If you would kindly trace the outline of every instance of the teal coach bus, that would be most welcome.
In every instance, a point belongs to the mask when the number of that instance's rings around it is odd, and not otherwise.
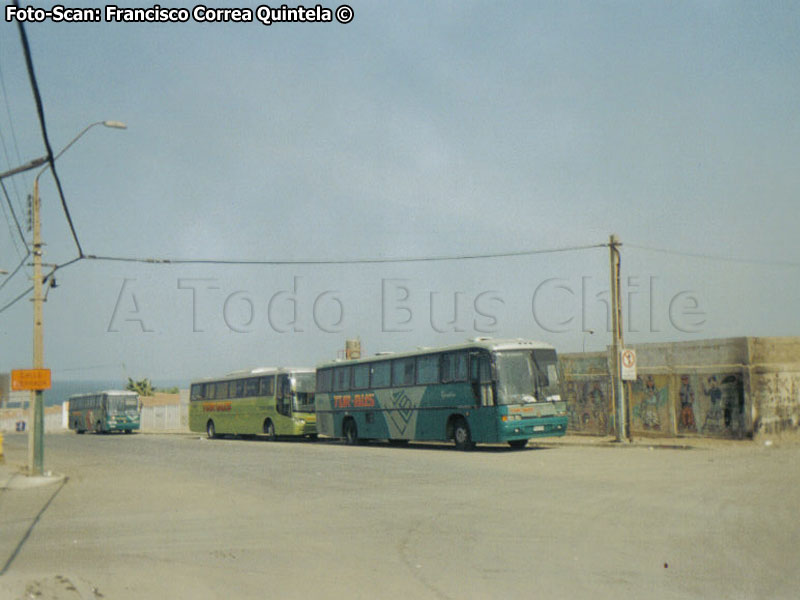
[[[317,431],[320,435],[345,439],[350,445],[371,439],[385,439],[397,443],[412,441],[453,441],[458,449],[471,449],[475,443],[506,443],[516,448],[524,447],[531,438],[565,435],[567,425],[566,406],[560,395],[556,351],[547,344],[523,340],[497,340],[478,338],[464,344],[434,349],[426,348],[400,354],[382,354],[367,358],[327,363],[317,367],[316,392]]]
[[[107,433],[119,431],[129,434],[140,429],[140,413],[139,396],[135,392],[123,390],[110,390],[95,393],[74,395],[69,398],[68,424],[70,429],[79,434],[90,431],[97,433]]]

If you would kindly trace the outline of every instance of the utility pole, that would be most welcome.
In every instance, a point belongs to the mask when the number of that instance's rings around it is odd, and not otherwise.
[[[34,316],[33,333],[33,369],[43,369],[43,308],[42,251],[40,207],[38,175],[34,180],[32,204],[33,236],[34,295],[32,300]],[[44,463],[44,417],[43,394],[42,390],[31,391],[31,397],[29,419],[30,425],[28,433],[28,475],[42,475]]]
[[[623,346],[622,325],[622,315],[620,303],[620,254],[618,248],[620,244],[618,237],[613,233],[609,239],[610,261],[610,287],[612,327],[611,385],[616,415],[616,441],[621,442],[625,440],[625,406],[624,389],[621,378],[620,352]]]
[[[34,296],[32,300],[34,305],[33,342],[33,357],[34,369],[43,369],[43,303],[45,299],[42,292],[43,288],[42,266],[43,244],[41,236],[40,202],[38,181],[40,176],[53,165],[55,161],[61,156],[90,129],[98,125],[118,129],[127,129],[126,125],[120,121],[106,121],[92,122],[73,138],[34,178],[32,205],[33,235]],[[39,389],[32,393],[29,414],[28,461],[28,475],[42,475],[44,463],[44,410],[43,391]],[[12,174],[32,168],[44,159],[37,159],[9,172]]]

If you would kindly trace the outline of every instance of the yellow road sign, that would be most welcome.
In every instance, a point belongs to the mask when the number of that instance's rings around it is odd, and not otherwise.
[[[51,373],[50,369],[17,369],[11,371],[11,386],[13,391],[34,390],[46,390],[51,388]]]

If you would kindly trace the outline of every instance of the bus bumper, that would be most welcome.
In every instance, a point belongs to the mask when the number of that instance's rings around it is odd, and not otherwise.
[[[510,441],[528,439],[540,437],[564,436],[566,432],[568,420],[566,416],[554,416],[531,419],[511,420],[501,422],[500,427],[500,441]]]

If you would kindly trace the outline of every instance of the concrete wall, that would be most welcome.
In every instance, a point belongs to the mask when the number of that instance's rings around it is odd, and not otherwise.
[[[147,407],[143,407],[141,413],[141,431],[146,432],[188,432],[188,405],[178,404],[170,405],[159,405]]]
[[[8,433],[16,431],[17,422],[25,422],[25,431],[27,431],[28,417],[28,411],[20,409],[0,409],[0,432]],[[44,424],[46,433],[62,431],[66,426],[60,407],[47,407],[45,411]]]
[[[141,432],[188,432],[188,413],[189,397],[188,390],[182,390],[179,395],[162,395],[156,398],[152,398],[157,404],[143,406],[141,410]],[[68,431],[68,426],[64,405],[46,407],[45,414],[45,432],[50,433]],[[26,432],[28,424],[28,411],[20,409],[0,409],[0,432],[15,432],[18,421],[25,422]]]
[[[754,429],[756,434],[800,436],[800,358],[800,338],[749,338],[747,350],[748,354],[748,369],[746,375],[747,386],[752,397]]]
[[[725,339],[672,343],[628,345],[637,352],[637,380],[625,384],[629,426],[634,435],[699,435],[711,437],[738,438],[761,434],[783,434],[800,435],[800,338],[727,338]],[[614,412],[612,404],[607,353],[562,354],[561,362],[570,419],[568,428],[574,432],[604,435],[614,432]]]

